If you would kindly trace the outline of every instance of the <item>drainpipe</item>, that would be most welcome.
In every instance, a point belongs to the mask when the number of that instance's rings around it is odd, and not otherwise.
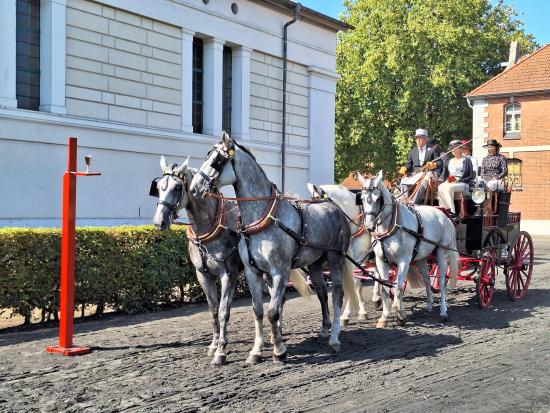
[[[286,140],[286,110],[287,78],[287,31],[289,26],[297,21],[301,10],[301,3],[296,3],[294,10],[294,16],[292,20],[286,23],[285,23],[283,31],[283,92],[282,110],[283,112],[282,123],[281,164],[282,171],[281,176],[281,190],[284,195],[285,191],[285,170],[286,158],[285,154]]]

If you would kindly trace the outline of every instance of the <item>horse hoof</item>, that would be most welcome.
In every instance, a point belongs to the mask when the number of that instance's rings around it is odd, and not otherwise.
[[[339,353],[341,349],[341,344],[339,343],[329,343],[330,347],[335,351],[333,352]]]
[[[210,357],[214,356],[215,352],[216,352],[217,348],[210,348],[209,346],[208,350],[207,355]]]
[[[440,319],[441,323],[446,323],[449,319],[447,315],[443,315],[445,316],[440,316]]]
[[[367,321],[367,315],[365,314],[359,314],[357,318],[359,322],[360,321]]]
[[[386,321],[388,320],[378,320],[376,324],[376,328],[386,328],[388,322]]]
[[[227,362],[227,356],[225,355],[216,355],[211,362],[212,365],[225,365]]]
[[[287,353],[286,350],[283,354],[279,355],[273,354],[273,361],[276,363],[285,363],[287,359]]]
[[[247,364],[257,364],[261,362],[262,360],[261,355],[253,354],[249,354],[249,355],[246,361]]]
[[[341,319],[340,321],[342,326],[347,326],[349,323],[349,319]]]
[[[406,320],[404,317],[403,319],[399,318],[398,317],[397,321],[400,326],[404,326],[406,324]]]

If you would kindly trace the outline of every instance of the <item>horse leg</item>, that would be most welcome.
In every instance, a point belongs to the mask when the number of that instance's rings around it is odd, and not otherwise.
[[[331,335],[329,340],[329,344],[335,351],[339,351],[341,344],[339,340],[339,334],[341,329],[340,322],[340,316],[343,300],[344,293],[342,285],[342,277],[344,276],[343,271],[345,271],[345,266],[344,257],[340,254],[332,252],[327,253],[327,258],[330,268],[333,287],[332,297],[333,301],[333,322],[331,330]]]
[[[354,289],[358,299],[359,307],[358,319],[359,321],[363,321],[367,320],[367,316],[366,303],[363,296],[362,292],[363,286],[361,279],[355,278],[354,279]]]
[[[310,273],[310,279],[313,284],[321,306],[322,314],[322,327],[318,337],[325,338],[329,336],[331,327],[330,315],[328,305],[328,292],[327,287],[322,275],[322,266],[323,262],[320,260],[308,266]]]
[[[443,248],[437,248],[436,252],[437,260],[440,272],[439,276],[440,276],[439,284],[440,290],[440,318],[441,322],[445,322],[448,320],[446,298],[446,277],[448,264],[447,261],[447,251]]]
[[[228,343],[227,332],[230,316],[230,310],[236,286],[236,276],[225,272],[221,278],[221,298],[219,308],[220,335],[218,341],[218,346],[212,364],[225,364],[226,362],[227,355],[225,350]]]
[[[340,323],[343,325],[347,325],[349,322],[349,318],[351,313],[351,309],[349,301],[346,297],[344,297],[343,302],[343,310],[342,314],[340,318]]]
[[[377,308],[380,308],[382,298],[381,295],[381,290],[382,286],[376,281],[374,283],[372,296],[371,300],[373,304],[374,303]],[[378,273],[379,272],[375,271],[375,276],[379,277]]]
[[[220,326],[218,316],[219,303],[217,293],[216,280],[210,276],[196,269],[196,276],[206,296],[212,319],[213,329],[213,334],[212,341],[208,348],[208,356],[213,356],[218,346],[218,341],[220,333]]]
[[[377,285],[381,292],[382,308],[382,315],[378,320],[376,326],[378,328],[383,328],[387,326],[388,319],[390,315],[391,310],[390,287],[387,287],[377,283],[376,282],[375,287]],[[389,282],[389,272],[390,268],[388,264],[382,259],[377,256],[376,259],[377,272],[382,280]]]
[[[402,298],[404,294],[404,282],[409,269],[410,263],[409,265],[410,259],[400,262],[397,266],[397,287],[395,290],[395,294],[394,307],[397,307],[397,317],[399,325],[404,325],[406,321],[406,315]]]
[[[429,270],[426,257],[424,259],[417,261],[417,266],[421,273],[423,278],[426,290],[427,298],[427,309],[430,313],[433,308],[433,293],[431,287],[430,279]]]
[[[263,328],[263,279],[261,274],[259,275],[254,271],[250,269],[246,265],[245,270],[247,281],[252,298],[252,303],[255,319],[255,338],[254,345],[245,363],[251,364],[255,364],[261,361],[261,354],[262,348],[266,340],[265,340]]]
[[[286,290],[286,286],[288,279],[288,271],[281,274],[272,274],[273,284],[273,293],[269,304],[268,315],[268,319],[271,323],[271,327],[273,346],[273,359],[277,362],[284,362],[287,355],[287,350],[282,340],[282,333],[279,322],[281,315],[281,310],[283,307],[283,301]]]

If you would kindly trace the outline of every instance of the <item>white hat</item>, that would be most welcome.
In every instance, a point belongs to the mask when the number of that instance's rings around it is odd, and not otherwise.
[[[417,129],[415,133],[415,137],[423,137],[427,139],[428,139],[428,131],[425,129]]]

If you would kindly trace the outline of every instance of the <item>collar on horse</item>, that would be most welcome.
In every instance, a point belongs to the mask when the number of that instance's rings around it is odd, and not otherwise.
[[[245,225],[242,224],[241,217],[238,218],[237,226],[239,233],[246,235],[251,235],[256,234],[264,230],[275,220],[274,216],[276,212],[281,198],[279,193],[275,185],[272,185],[272,189],[271,196],[268,198],[270,202],[261,217],[257,220],[249,224]]]
[[[216,239],[220,235],[221,231],[227,228],[224,224],[224,211],[226,203],[225,199],[223,198],[217,200],[216,221],[207,233],[197,234],[196,233],[191,225],[188,226],[187,231],[187,236],[189,240],[196,243],[200,242],[204,243],[212,241]]]

